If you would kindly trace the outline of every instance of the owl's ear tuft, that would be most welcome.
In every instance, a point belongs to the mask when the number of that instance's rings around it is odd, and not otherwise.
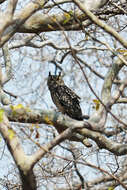
[[[61,77],[61,72],[59,72],[58,78]]]

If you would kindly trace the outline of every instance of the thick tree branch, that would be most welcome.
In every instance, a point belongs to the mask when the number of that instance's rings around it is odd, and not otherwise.
[[[2,83],[3,85],[7,82],[12,78],[12,68],[11,61],[9,53],[8,44],[7,43],[3,46],[2,51],[3,49],[4,63],[6,72],[4,76],[3,74]]]
[[[47,14],[38,13],[30,17],[22,26],[18,28],[18,32],[23,33],[34,33],[50,31],[54,31],[54,29],[58,31],[61,30],[58,25],[57,26],[53,19],[57,17],[57,19],[59,23],[66,31],[71,30],[81,30],[83,25],[85,28],[91,24],[93,23],[89,20],[88,19],[85,14],[81,14],[81,11],[75,11],[74,16],[72,15],[70,15],[70,19],[65,25],[64,22],[66,19],[66,17],[64,13],[56,14],[53,15]],[[112,9],[110,8],[111,9],[100,10],[96,10],[94,14],[101,18],[103,18],[102,19],[107,17],[107,20],[111,17],[117,14],[124,14],[124,12],[113,8]],[[51,5],[47,5],[43,8],[49,8],[50,6]],[[75,17],[79,22],[78,24],[75,20]],[[67,3],[66,0],[65,2]],[[94,10],[96,9],[95,7]],[[59,1],[58,2],[59,4]],[[61,5],[61,2],[60,3]]]
[[[116,155],[123,155],[127,154],[127,145],[118,143],[115,142],[110,140],[100,133],[89,129],[90,127],[90,121],[89,123],[85,121],[77,121],[72,119],[67,116],[63,115],[60,113],[51,111],[33,110],[28,110],[28,108],[23,107],[25,108],[18,109],[14,111],[11,108],[3,107],[5,111],[5,112],[8,117],[10,121],[14,121],[26,123],[41,123],[53,125],[57,130],[60,133],[69,127],[71,127],[71,126],[83,128],[83,129],[78,130],[78,133],[83,136],[91,139],[94,140],[101,149],[103,148],[110,151]],[[75,138],[75,133],[73,134]],[[94,128],[94,125],[91,127]]]
[[[111,98],[111,90],[113,82],[115,78],[121,69],[124,65],[123,62],[119,59],[118,58],[109,70],[105,78],[105,79],[102,90],[101,96],[103,101],[105,105],[108,103]],[[126,58],[127,60],[127,57]]]
[[[35,2],[31,2],[26,5],[28,6],[25,6],[17,16],[17,17],[14,18],[13,21],[10,26],[9,25],[5,32],[2,34],[1,35],[0,47],[2,47],[3,44],[12,37],[15,32],[17,32],[17,29],[23,24],[24,24],[25,21],[36,12],[42,8],[43,5],[44,7],[45,1],[41,0],[40,2],[39,0]],[[2,29],[1,34],[3,30],[3,28],[4,28],[6,27],[2,27]],[[6,25],[7,20],[5,23]]]
[[[5,46],[2,48],[3,52],[4,59],[5,69],[5,74],[2,73],[2,69],[0,66],[0,77],[1,75],[0,80],[0,85],[1,83],[0,88],[1,86],[0,91],[0,101],[3,105],[7,105],[10,104],[10,101],[7,96],[3,89],[3,85],[11,79],[11,77],[12,73],[11,75],[12,70],[11,66],[11,62],[8,49],[8,45],[6,43]]]
[[[24,184],[25,184],[24,180],[25,180],[23,176],[27,176],[26,181],[29,181],[29,186],[27,185],[28,188],[30,185],[31,184],[32,187],[32,185],[36,186],[36,185],[32,170],[31,172],[31,156],[29,156],[25,155],[24,151],[19,141],[19,139],[17,135],[10,126],[9,122],[4,113],[3,115],[3,120],[4,121],[0,122],[0,131],[4,139],[7,144],[7,146],[12,155],[19,170],[22,175],[22,179],[21,179]],[[32,182],[30,183],[30,179],[33,179],[33,185]]]
[[[18,0],[9,0],[8,5],[6,11],[6,15],[8,15],[8,19],[11,21],[12,21],[15,9],[16,9],[16,7]]]
[[[117,96],[114,96],[114,99],[111,95],[111,90],[113,82],[120,70],[124,65],[121,59],[117,59],[113,65],[112,66],[107,73],[106,77],[105,78],[101,94],[101,103],[102,103],[98,111],[94,111],[96,112],[91,116],[90,121],[92,126],[92,122],[94,126],[94,123],[98,124],[101,120],[106,122],[107,115],[107,111],[109,111],[111,115],[115,117],[115,119],[116,119],[122,123],[124,124],[123,122],[119,120],[119,118],[117,119],[110,111],[112,104],[119,98],[120,94],[120,92],[118,92]],[[123,84],[122,87],[123,88],[124,88]],[[127,59],[127,57],[124,58]]]
[[[0,14],[1,18],[0,19],[0,38],[1,38],[3,33],[5,30],[12,22],[13,17],[15,9],[17,4],[17,0],[9,0],[8,5],[5,12],[2,12],[1,10]],[[9,16],[6,16],[7,15]]]

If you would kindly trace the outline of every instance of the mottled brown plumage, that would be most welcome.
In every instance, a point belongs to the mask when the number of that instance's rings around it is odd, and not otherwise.
[[[82,117],[82,113],[79,102],[80,98],[78,95],[65,85],[63,79],[62,81],[61,73],[58,75],[51,75],[49,72],[48,80],[47,84],[51,94],[52,99],[55,105],[57,106],[58,110],[64,114],[66,114],[70,117],[77,120],[83,120],[83,118],[87,119],[88,119],[88,116],[86,116],[86,118],[83,115]]]

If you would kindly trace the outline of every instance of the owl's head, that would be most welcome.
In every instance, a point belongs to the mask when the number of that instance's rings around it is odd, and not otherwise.
[[[49,88],[54,88],[60,85],[65,85],[61,75],[61,71],[59,74],[60,75],[51,75],[50,71],[49,74],[47,84]]]

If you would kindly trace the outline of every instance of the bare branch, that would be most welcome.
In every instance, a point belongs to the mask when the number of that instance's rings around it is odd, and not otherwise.
[[[71,126],[73,127],[70,127],[65,130],[59,135],[54,138],[51,142],[42,147],[40,145],[40,149],[36,151],[32,157],[32,165],[35,166],[33,165],[37,163],[37,161],[39,161],[46,153],[50,153],[49,152],[54,146],[58,145],[58,144],[66,139],[70,139],[71,136],[73,136],[73,132],[81,128],[78,126],[79,127],[75,126]]]
[[[6,73],[3,77],[2,85],[3,84],[4,84],[8,82],[12,77],[12,70],[11,61],[8,48],[8,44],[5,44],[2,49],[3,51],[4,61],[6,72]]]
[[[78,0],[73,0],[80,9],[81,10],[87,15],[90,19],[91,20],[96,24],[106,31],[106,32],[110,34],[116,39],[126,48],[127,48],[127,41],[122,37],[118,34],[118,32],[110,26],[105,23],[96,17],[92,12],[88,10],[86,6]]]

